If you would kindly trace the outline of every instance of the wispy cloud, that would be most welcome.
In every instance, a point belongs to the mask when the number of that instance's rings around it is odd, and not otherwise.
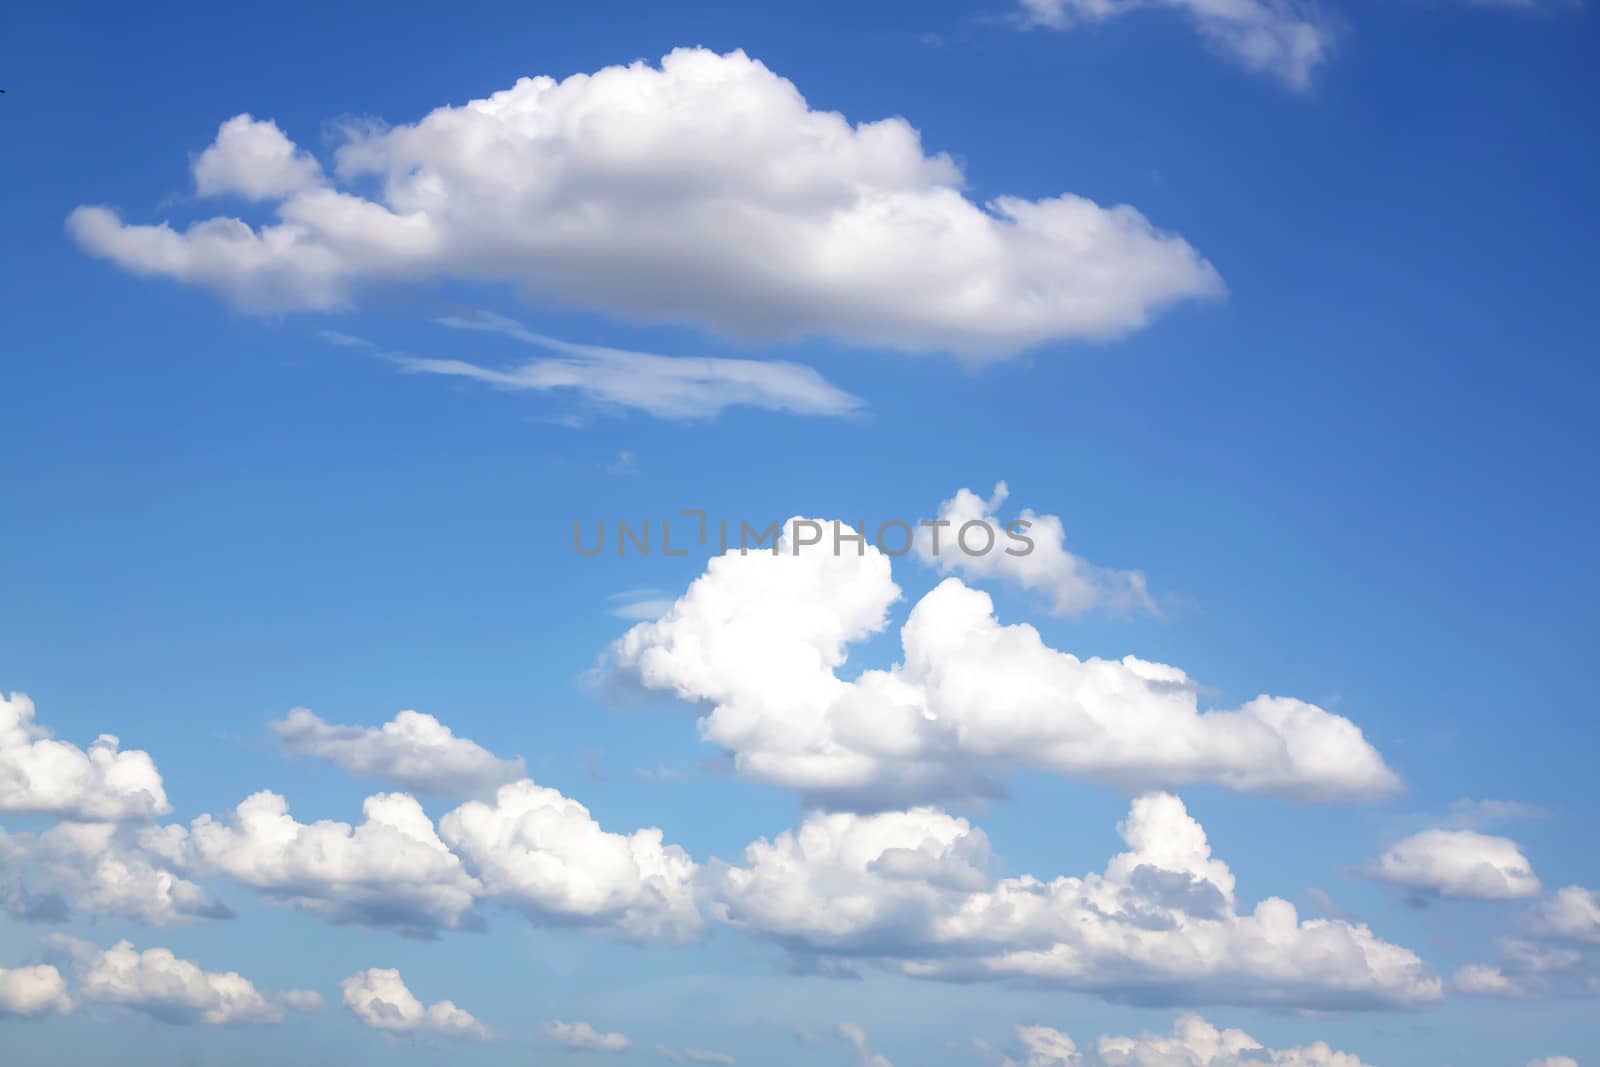
[[[1207,43],[1251,71],[1275,77],[1295,91],[1308,89],[1316,72],[1330,58],[1337,35],[1334,21],[1319,11],[1314,4],[1300,0],[1070,0],[1021,0],[1022,13],[1017,22],[1026,27],[1045,27],[1062,30],[1103,22],[1137,10],[1166,9],[1184,13]]]
[[[497,333],[545,351],[547,356],[500,368],[457,359],[432,359],[390,354],[396,363],[410,372],[466,377],[509,391],[572,391],[588,401],[605,406],[638,410],[663,418],[697,419],[714,417],[728,407],[742,406],[799,415],[840,416],[859,412],[865,406],[861,399],[836,387],[811,367],[791,362],[709,357],[678,357],[568,342],[531,331],[515,320],[488,313],[438,318],[437,323],[457,330]]]
[[[645,588],[629,590],[612,595],[609,599],[613,603],[609,613],[615,617],[630,621],[654,621],[671,609],[675,598],[661,589]]]
[[[506,391],[566,392],[603,411],[641,411],[660,418],[692,421],[714,418],[727,408],[743,406],[787,414],[838,417],[861,414],[866,402],[832,384],[811,367],[793,362],[713,357],[677,357],[568,342],[529,331],[515,320],[485,312],[466,316],[451,316],[434,320],[452,329],[497,333],[545,350],[548,356],[499,367],[453,358],[425,358],[386,349],[365,338],[339,331],[319,330],[317,337],[336,347],[364,349],[407,372],[472,379]],[[582,428],[587,418],[568,411],[544,417],[548,421],[570,428]],[[609,473],[634,473],[638,457],[623,451]]]

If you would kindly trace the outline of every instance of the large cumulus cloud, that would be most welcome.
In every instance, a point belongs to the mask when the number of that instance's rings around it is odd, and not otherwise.
[[[932,808],[864,815],[840,812],[811,814],[798,828],[750,845],[740,863],[716,867],[714,894],[720,919],[799,955],[844,962],[867,961],[907,975],[959,981],[1019,980],[1145,1003],[1235,1003],[1333,1009],[1409,1006],[1440,998],[1443,984],[1413,952],[1379,938],[1364,925],[1337,920],[1299,918],[1293,904],[1272,897],[1245,911],[1236,899],[1233,873],[1212,855],[1204,831],[1175,796],[1155,792],[1136,799],[1119,829],[1129,849],[1109,861],[1103,873],[1043,879],[1029,875],[996,879],[990,873],[989,841],[969,822]]]
[[[206,286],[251,309],[333,308],[347,301],[358,284],[372,280],[473,279],[510,282],[542,295],[636,319],[686,321],[739,337],[778,338],[814,333],[857,344],[956,351],[977,358],[1004,355],[1045,341],[1116,336],[1140,327],[1162,306],[1222,292],[1218,273],[1184,240],[1161,231],[1130,205],[1104,206],[1070,193],[1036,199],[1000,195],[981,202],[968,195],[960,168],[948,155],[925,152],[916,128],[900,117],[854,124],[840,114],[812,109],[795,85],[744,54],[680,48],[653,65],[638,62],[565,78],[530,77],[486,98],[437,109],[414,124],[347,128],[330,176],[274,124],[244,115],[228,120],[194,168],[197,192],[271,203],[277,220],[257,225],[223,214],[180,228],[125,223],[111,208],[83,205],[69,216],[69,230],[82,247],[131,271]]]
[[[887,557],[874,546],[837,552],[827,535],[814,547],[726,554],[716,558],[662,618],[634,626],[610,649],[609,665],[623,677],[711,707],[700,723],[704,739],[731,752],[742,775],[794,788],[825,806],[872,808],[989,792],[1004,775],[1022,769],[1053,771],[1141,789],[1200,782],[1315,801],[1373,799],[1397,788],[1399,780],[1353,722],[1300,699],[1260,695],[1233,709],[1201,710],[1197,686],[1180,668],[1134,658],[1086,660],[1048,646],[1033,626],[1001,624],[988,596],[950,577],[914,605],[901,631],[902,662],[887,670],[867,670],[850,681],[840,676],[849,646],[887,628],[887,611],[900,595]]]

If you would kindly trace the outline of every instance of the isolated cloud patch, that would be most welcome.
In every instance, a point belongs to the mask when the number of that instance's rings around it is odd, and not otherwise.
[[[1331,55],[1336,37],[1332,24],[1309,0],[1229,0],[1219,3],[1212,0],[1021,0],[1024,24],[1064,30],[1103,22],[1138,11],[1170,10],[1184,13],[1207,44],[1251,71],[1271,76],[1296,90],[1308,89],[1317,70]]]
[[[1060,1062],[1105,1067],[1368,1067],[1357,1055],[1334,1050],[1324,1042],[1284,1049],[1269,1048],[1239,1029],[1220,1029],[1198,1015],[1190,1014],[1178,1017],[1168,1035],[1145,1033],[1135,1037],[1101,1036],[1092,1056],[1082,1061],[1064,1060]]]
[[[287,1011],[314,1011],[322,1008],[322,998],[313,992],[297,990],[271,995],[263,994],[248,980],[236,972],[210,972],[162,947],[140,951],[124,940],[103,951],[88,943],[59,937],[54,941],[73,957],[79,969],[78,990],[83,999],[100,1003],[121,1005],[173,1024],[239,1025],[283,1022]]]
[[[1179,668],[1137,659],[1083,659],[1047,646],[1033,626],[1000,624],[989,596],[948,578],[913,607],[901,631],[902,662],[887,670],[867,670],[848,681],[840,677],[849,646],[885,629],[888,609],[900,596],[886,556],[872,545],[835,554],[828,542],[796,552],[788,535],[779,550],[717,556],[662,618],[632,627],[609,651],[609,668],[637,684],[711,706],[699,725],[704,739],[731,752],[741,775],[795,789],[823,806],[866,809],[993,793],[1004,776],[1022,770],[1048,771],[1141,788],[1200,782],[1315,801],[1366,801],[1396,789],[1399,781],[1352,721],[1300,700],[1261,695],[1234,709],[1201,711],[1195,683]]]
[[[403,711],[379,728],[328,724],[308,709],[296,708],[284,719],[269,724],[288,755],[326,759],[355,776],[388,782],[411,790],[442,796],[465,796],[485,792],[524,776],[524,761],[500,759],[473,741],[458,737],[435,717],[411,710]]]
[[[364,1026],[394,1034],[430,1035],[464,1040],[483,1041],[493,1039],[494,1033],[471,1014],[446,999],[427,1006],[414,996],[395,969],[372,968],[346,978],[341,985],[344,1005]]]
[[[85,750],[53,738],[48,730],[36,723],[34,703],[24,694],[14,692],[8,699],[0,695],[0,812],[31,813],[88,821],[111,821],[148,818],[171,811],[160,776],[149,753],[136,750],[120,751],[118,738],[104,733]]]
[[[695,887],[697,865],[681,847],[664,844],[662,830],[647,827],[627,836],[605,831],[582,804],[556,791],[525,780],[502,787],[491,802],[469,802],[442,817],[439,832],[481,882],[484,895],[540,921],[596,928],[623,939],[638,941],[683,941],[698,935],[702,925]]]
[[[1535,906],[1531,921],[1532,928],[1542,936],[1588,945],[1600,945],[1600,892],[1579,886],[1566,886]]]
[[[70,215],[67,228],[85,250],[133,272],[205,286],[250,310],[338,308],[362,282],[456,279],[510,282],[541,296],[638,320],[688,322],[741,338],[829,337],[850,343],[996,358],[1042,342],[1122,336],[1174,301],[1221,295],[1223,285],[1212,266],[1181,238],[1162,232],[1131,206],[1106,207],[1071,193],[1035,200],[1000,195],[980,204],[966,194],[960,168],[948,155],[925,153],[917,130],[901,117],[854,125],[840,114],[813,110],[795,86],[744,54],[679,48],[655,66],[640,62],[563,79],[537,77],[461,107],[440,107],[415,124],[346,129],[330,178],[273,124],[238,115],[195,163],[197,192],[271,201],[277,221],[258,225],[218,216],[187,226],[125,224],[111,208],[84,205]],[[374,199],[348,191],[376,179]]]
[[[1600,893],[1578,886],[1567,886],[1537,901],[1520,919],[1519,926],[1523,936],[1502,937],[1495,940],[1497,963],[1470,963],[1457,970],[1452,981],[1457,991],[1476,996],[1527,998],[1600,995],[1600,909]]]
[[[66,982],[56,967],[47,964],[9,969],[0,967],[0,1019],[16,1019],[35,1018],[70,1013],[74,1007]]]
[[[1415,834],[1387,848],[1365,871],[1372,879],[1414,890],[1465,899],[1501,900],[1531,897],[1540,892],[1540,883],[1515,840],[1487,835],[1469,830],[1432,829]]]
[[[581,1021],[569,1022],[553,1021],[543,1028],[544,1036],[552,1043],[573,1051],[620,1053],[630,1048],[630,1040],[623,1034],[616,1032],[601,1032],[589,1023]]]
[[[856,1067],[894,1067],[888,1058],[872,1049],[866,1031],[858,1024],[846,1022],[839,1024],[836,1030],[837,1035],[850,1047]]]
[[[912,976],[960,981],[1020,980],[1144,1003],[1234,1003],[1313,1009],[1387,1008],[1432,1002],[1442,996],[1442,984],[1413,952],[1377,938],[1367,926],[1328,918],[1301,920],[1290,902],[1270,897],[1247,912],[1239,910],[1231,869],[1212,855],[1204,831],[1174,795],[1156,793],[1137,798],[1119,829],[1129,850],[1110,859],[1104,873],[1044,880],[1028,875],[994,879],[987,837],[970,823],[932,808],[876,814],[812,813],[798,828],[748,846],[740,865],[715,867],[712,890],[721,920],[800,954],[869,963]]]

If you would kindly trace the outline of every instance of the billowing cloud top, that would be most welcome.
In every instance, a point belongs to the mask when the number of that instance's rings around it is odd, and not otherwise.
[[[867,960],[912,976],[958,980],[1020,980],[1145,1002],[1263,1004],[1309,1008],[1395,1007],[1437,1001],[1443,985],[1412,951],[1377,938],[1368,927],[1339,920],[1300,919],[1293,904],[1271,897],[1244,913],[1235,899],[1235,878],[1226,863],[1212,856],[1204,830],[1176,796],[1157,793],[1136,798],[1119,829],[1129,849],[1108,861],[1104,873],[1043,879],[1029,875],[992,879],[988,839],[967,821],[929,807],[877,814],[813,813],[798,828],[749,845],[739,866],[718,865],[710,876],[720,919],[800,955],[845,965]]]
[[[476,1041],[488,1040],[494,1036],[492,1031],[475,1017],[446,999],[427,1006],[416,998],[395,969],[372,968],[353,975],[343,981],[341,988],[345,1006],[358,1021],[372,1028],[396,1034],[425,1034]]]
[[[536,77],[461,107],[440,107],[415,124],[348,131],[333,172],[340,183],[379,179],[375,200],[341,188],[273,124],[242,115],[229,120],[195,165],[197,192],[272,202],[278,221],[257,227],[231,216],[206,219],[178,232],[168,225],[127,225],[108,207],[80,206],[67,222],[84,249],[134,272],[206,286],[251,309],[324,309],[342,305],[362,281],[451,278],[512,282],[542,295],[640,320],[692,322],[732,336],[767,339],[813,334],[851,343],[994,357],[1048,341],[1114,337],[1138,328],[1167,303],[1222,293],[1218,272],[1181,238],[1159,231],[1132,206],[1105,207],[1071,193],[1035,200],[1003,195],[981,204],[965,194],[961,170],[946,154],[925,154],[917,130],[900,117],[854,125],[838,113],[813,110],[793,84],[744,54],[680,48],[654,66],[641,62],[565,78]]]
[[[632,627],[610,650],[614,669],[646,686],[713,706],[702,722],[703,737],[733,753],[740,773],[801,791],[827,807],[876,808],[992,791],[996,779],[1016,769],[1038,769],[1144,788],[1200,782],[1309,800],[1367,800],[1397,789],[1399,781],[1353,722],[1304,701],[1262,695],[1232,710],[1200,711],[1195,684],[1178,668],[1128,657],[1119,660],[1083,659],[1047,646],[1033,626],[1000,624],[988,595],[948,578],[913,607],[901,632],[903,662],[887,670],[867,670],[851,682],[838,677],[849,645],[887,627],[887,611],[900,595],[887,557],[875,547],[835,554],[827,537],[813,548],[728,554],[711,560],[706,571],[661,619]]]
[[[162,780],[151,757],[144,751],[120,751],[117,737],[102,734],[85,750],[54,738],[35,721],[35,704],[23,693],[13,693],[9,699],[0,696],[0,812],[38,813],[79,820],[110,820],[141,819],[170,812]]]
[[[53,1014],[65,1014],[73,1010],[74,1005],[69,995],[66,982],[57,968],[49,965],[36,965],[12,969],[0,968],[0,1019],[13,1018],[35,1018]]]
[[[260,992],[251,981],[235,972],[210,972],[162,947],[140,951],[124,940],[103,951],[86,942],[60,937],[55,942],[77,960],[81,994],[86,1000],[125,1006],[168,1022],[229,1025],[283,1022],[287,1010],[314,1011],[323,1007],[322,998],[313,992],[298,989],[270,996]]]
[[[1024,1053],[1021,1061],[1007,1056],[1000,1067],[1367,1067],[1357,1055],[1334,1050],[1324,1042],[1287,1049],[1268,1048],[1240,1029],[1220,1029],[1197,1014],[1180,1015],[1167,1036],[1145,1032],[1137,1037],[1102,1035],[1091,1052],[1081,1051],[1067,1033],[1044,1026],[1018,1026],[1016,1035]]]

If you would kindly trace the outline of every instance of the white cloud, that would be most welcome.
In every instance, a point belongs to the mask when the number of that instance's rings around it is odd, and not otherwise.
[[[1080,1067],[1082,1058],[1074,1041],[1066,1033],[1044,1026],[1017,1026],[1016,1036],[1023,1049],[1023,1060],[1019,1062],[1008,1056],[1002,1062],[1002,1067]]]
[[[321,168],[314,158],[294,145],[273,121],[254,119],[252,115],[242,114],[222,123],[215,141],[194,162],[193,170],[197,193],[202,196],[238,195],[251,200],[275,200],[317,188],[323,183]]]
[[[1580,1067],[1575,1059],[1565,1056],[1552,1056],[1529,1061],[1525,1067]]]
[[[0,833],[0,908],[24,920],[63,920],[74,914],[113,915],[155,925],[167,925],[232,916],[227,908],[213,901],[199,886],[177,874],[161,855],[159,843],[169,831],[149,827],[136,834],[127,825],[100,823],[61,823],[37,835]]]
[[[443,816],[439,832],[481,882],[483,895],[517,909],[536,920],[597,928],[627,940],[686,940],[698,934],[702,925],[695,888],[696,864],[680,846],[664,844],[661,830],[649,827],[626,836],[604,831],[583,805],[558,792],[525,780],[501,787],[492,803],[470,802]]]
[[[283,797],[264,790],[244,800],[224,822],[206,815],[194,820],[188,830],[172,826],[160,847],[175,864],[201,871],[215,870],[274,899],[306,909],[331,921],[394,929],[423,936],[440,928],[469,927],[477,922],[471,910],[481,888],[436,834],[432,823],[414,798],[404,794],[378,794],[363,801],[364,820],[355,826],[325,819],[308,825],[294,820]]]
[[[919,559],[946,574],[958,572],[973,580],[997,579],[1045,596],[1054,615],[1073,616],[1098,607],[1121,612],[1140,610],[1157,613],[1142,572],[1102,568],[1066,551],[1062,519],[1025,509],[1013,520],[1001,520],[996,514],[1009,495],[1005,482],[999,482],[987,502],[965,487],[940,505],[935,521],[943,526],[919,526],[914,544]],[[969,525],[973,523],[969,537],[962,534]]]
[[[731,407],[747,407],[796,415],[841,416],[858,413],[865,402],[830,383],[813,368],[795,362],[715,357],[670,356],[569,342],[533,333],[512,319],[481,312],[471,316],[440,319],[441,324],[458,328],[502,333],[547,352],[545,356],[498,369],[459,359],[421,358],[387,352],[384,357],[408,372],[468,378],[507,391],[569,392],[599,407],[642,411],[661,418],[687,420],[712,418]],[[636,473],[636,464],[622,473]]]
[[[1308,88],[1318,68],[1330,58],[1336,36],[1332,23],[1308,0],[1021,0],[1024,24],[1059,29],[1068,29],[1102,22],[1141,10],[1177,10],[1184,14],[1207,43],[1251,71],[1275,77],[1296,91]]]
[[[962,171],[948,155],[926,155],[916,129],[899,117],[854,126],[838,113],[812,110],[795,86],[744,54],[681,48],[653,66],[640,62],[564,79],[528,78],[486,99],[436,110],[415,124],[350,130],[336,155],[337,178],[353,186],[377,179],[376,199],[310,182],[296,155],[248,120],[232,120],[276,161],[262,185],[278,191],[277,221],[255,228],[236,218],[211,218],[184,229],[125,224],[107,207],[79,207],[67,222],[80,246],[133,272],[206,286],[251,309],[332,308],[347,302],[354,287],[366,281],[462,279],[511,282],[538,295],[639,320],[693,322],[730,335],[768,339],[814,334],[858,344],[998,357],[1042,342],[1124,335],[1176,300],[1221,295],[1219,275],[1185,241],[1158,230],[1131,206],[1105,207],[1072,194],[1036,200],[999,195],[981,204],[965,195]],[[247,191],[233,167],[219,166],[214,188]],[[218,160],[244,155],[218,147]]]
[[[1538,894],[1541,885],[1516,842],[1507,838],[1484,835],[1470,830],[1433,829],[1417,833],[1391,846],[1365,869],[1369,877],[1389,884],[1456,898],[1494,900],[1526,898]]]
[[[1533,928],[1541,935],[1562,940],[1600,946],[1600,892],[1577,886],[1566,886],[1536,905],[1532,917]]]
[[[139,820],[171,811],[161,780],[151,756],[141,750],[120,751],[117,737],[103,734],[85,750],[52,738],[49,731],[36,723],[34,703],[24,694],[13,692],[8,700],[0,695],[0,812],[34,813],[87,821]]]
[[[1138,1037],[1101,1037],[1097,1043],[1095,1062],[1102,1067],[1367,1067],[1357,1055],[1333,1050],[1325,1043],[1286,1049],[1268,1049],[1248,1034],[1236,1029],[1220,1029],[1199,1016],[1191,1014],[1182,1016],[1176,1021],[1170,1035],[1143,1034]]]
[[[1128,657],[1121,660],[1083,659],[1048,647],[1031,625],[1001,626],[988,596],[949,578],[914,606],[901,631],[903,662],[887,670],[865,670],[851,682],[839,678],[848,646],[886,628],[888,608],[900,597],[887,558],[872,545],[835,554],[825,533],[821,544],[799,551],[737,551],[716,558],[662,619],[633,626],[609,651],[608,666],[622,678],[712,706],[700,723],[703,739],[730,751],[741,774],[801,791],[826,807],[887,807],[946,797],[992,793],[1003,776],[1020,769],[1049,771],[1142,788],[1200,782],[1309,800],[1367,800],[1398,788],[1398,779],[1350,720],[1293,698],[1259,696],[1233,710],[1200,711],[1195,683],[1179,668]]]
[[[1452,977],[1451,984],[1454,990],[1465,995],[1508,998],[1523,998],[1532,995],[1530,990],[1519,980],[1506,975],[1500,967],[1486,964],[1468,964],[1459,968]]]
[[[270,723],[284,750],[290,755],[326,759],[355,776],[393,783],[408,789],[443,796],[476,795],[522,777],[526,773],[522,759],[502,760],[469,739],[456,737],[450,729],[433,716],[410,710],[400,712],[394,719],[377,728],[328,724],[306,708],[296,708],[284,719]]]
[[[0,1019],[13,1018],[36,1018],[54,1014],[65,1014],[71,1012],[74,1006],[68,992],[67,984],[56,967],[47,965],[38,965],[11,969],[0,968]]]
[[[630,1041],[625,1035],[616,1032],[602,1033],[589,1023],[581,1021],[571,1023],[555,1021],[545,1025],[543,1032],[548,1040],[565,1048],[578,1051],[617,1053],[626,1051],[630,1046]]]
[[[321,996],[302,989],[276,995],[264,995],[248,980],[235,972],[210,972],[162,947],[138,951],[126,940],[102,951],[84,942],[58,937],[55,942],[70,951],[80,968],[79,991],[84,1000],[126,1006],[170,1023],[221,1025],[282,1023],[288,1010],[321,1010]]]
[[[866,1033],[859,1025],[852,1023],[841,1023],[837,1028],[837,1034],[852,1048],[856,1067],[893,1067],[892,1062],[882,1055],[872,1050]]]
[[[739,866],[716,865],[709,874],[717,912],[722,921],[804,956],[866,961],[910,976],[963,981],[1021,979],[1032,983],[1151,1003],[1231,1003],[1314,1009],[1348,1009],[1416,1005],[1440,999],[1443,985],[1412,951],[1379,939],[1364,925],[1337,920],[1299,918],[1290,902],[1270,897],[1244,913],[1236,905],[1234,877],[1225,863],[1212,857],[1204,831],[1174,795],[1152,794],[1136,799],[1119,829],[1130,850],[1111,859],[1104,873],[1044,880],[1028,875],[994,880],[986,835],[966,821],[930,808],[870,815],[812,813],[798,829],[749,845]]]
[[[1582,949],[1569,944],[1568,940],[1539,927],[1540,908],[1536,906],[1531,926],[1536,936],[1554,940],[1502,937],[1495,941],[1499,964],[1470,963],[1457,970],[1451,982],[1458,992],[1469,995],[1510,998],[1541,998],[1556,995],[1600,996],[1600,975]]]
[[[393,1034],[430,1035],[477,1041],[489,1040],[495,1036],[488,1027],[447,999],[425,1006],[408,989],[397,970],[374,968],[360,972],[345,979],[341,985],[345,1007],[362,1023],[368,1027]]]
[[[613,595],[608,599],[613,605],[609,610],[611,616],[631,622],[653,621],[661,617],[672,607],[674,600],[660,590],[651,588],[627,590]]]

